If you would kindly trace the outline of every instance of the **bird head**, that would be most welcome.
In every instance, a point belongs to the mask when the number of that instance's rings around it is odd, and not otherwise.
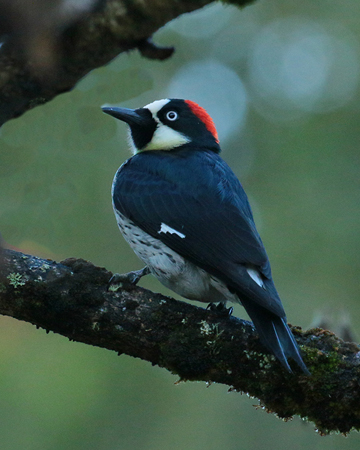
[[[165,150],[170,151],[185,145],[191,148],[201,148],[213,150],[218,153],[220,150],[217,132],[213,121],[207,112],[193,101],[178,99],[165,99],[155,101],[141,108],[133,109],[103,106],[102,111],[129,124],[130,130],[131,142],[134,149],[134,153],[150,150]]]

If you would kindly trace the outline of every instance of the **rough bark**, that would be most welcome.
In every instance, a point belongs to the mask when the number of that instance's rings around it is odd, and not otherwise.
[[[153,44],[150,38],[157,30],[171,20],[184,13],[193,11],[211,3],[211,0],[101,0],[94,12],[87,14],[75,23],[68,24],[68,18],[58,23],[53,19],[54,13],[49,6],[48,14],[52,20],[38,16],[36,8],[33,16],[20,13],[32,3],[40,2],[39,8],[43,8],[42,0],[17,0],[9,11],[4,5],[9,5],[7,1],[0,0],[0,10],[2,14],[0,22],[0,35],[6,32],[13,31],[0,48],[0,125],[12,118],[19,116],[27,110],[50,100],[60,93],[71,90],[80,79],[91,70],[107,63],[120,53],[138,48],[144,56],[162,60],[172,55],[172,47],[160,48]],[[240,6],[250,3],[250,0],[234,0],[230,2]],[[23,30],[25,18],[27,34],[21,39],[17,38]]]
[[[294,374],[289,374],[282,367],[262,346],[251,323],[232,317],[224,317],[216,313],[134,286],[125,286],[115,293],[108,289],[111,272],[80,259],[68,259],[59,263],[9,250],[3,250],[0,263],[0,313],[29,322],[37,326],[63,335],[73,340],[105,348],[140,358],[165,368],[182,379],[221,383],[233,390],[245,392],[260,399],[261,405],[285,420],[296,414],[314,423],[321,434],[336,431],[347,433],[353,429],[360,430],[360,349],[356,344],[344,342],[328,331],[315,329],[303,332],[297,327],[291,328],[302,350],[305,362],[312,373],[310,377],[303,375],[294,365]]]

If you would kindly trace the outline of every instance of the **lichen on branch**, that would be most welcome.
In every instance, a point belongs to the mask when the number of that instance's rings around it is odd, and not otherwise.
[[[112,273],[81,259],[70,259],[57,263],[3,248],[0,267],[0,314],[7,315],[65,336],[70,339],[143,359],[166,369],[183,379],[227,384],[230,389],[247,393],[258,398],[263,407],[283,418],[299,415],[314,423],[319,432],[324,434],[334,431],[345,433],[360,428],[360,349],[356,344],[343,342],[331,332],[319,329],[303,332],[297,327],[291,328],[301,348],[305,362],[312,373],[310,377],[302,374],[294,364],[294,374],[287,373],[280,364],[261,344],[251,323],[234,317],[228,317],[134,286],[125,286],[117,292],[110,292],[107,286]]]

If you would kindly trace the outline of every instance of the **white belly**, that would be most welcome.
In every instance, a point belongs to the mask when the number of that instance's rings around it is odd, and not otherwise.
[[[180,295],[188,299],[206,302],[227,302],[225,301],[239,302],[238,297],[230,292],[224,283],[209,274],[205,271],[184,258],[157,239],[144,232],[131,221],[115,210],[116,218],[120,229],[125,239],[129,244],[135,253],[149,268],[152,274],[165,286]]]

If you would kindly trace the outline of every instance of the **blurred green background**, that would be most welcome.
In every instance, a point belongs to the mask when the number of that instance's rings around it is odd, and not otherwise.
[[[7,242],[23,251],[59,260],[72,256],[85,258],[112,271],[125,272],[142,266],[120,236],[112,211],[110,193],[112,178],[119,165],[129,156],[126,125],[101,113],[100,106],[105,103],[137,107],[168,96],[193,99],[206,108],[217,124],[224,157],[240,178],[250,198],[256,221],[271,260],[274,277],[290,322],[308,328],[320,310],[335,320],[332,330],[348,314],[357,337],[360,333],[359,272],[360,170],[360,86],[360,3],[356,0],[329,2],[258,1],[243,10],[215,4],[201,11],[181,17],[156,34],[156,42],[177,46],[174,57],[163,63],[143,59],[135,52],[123,55],[84,78],[74,90],[5,124],[0,133],[0,230]],[[225,386],[189,382],[174,385],[178,378],[148,363],[74,342],[3,316],[0,320],[0,423],[1,449],[157,450],[278,449],[359,449],[360,435],[319,437],[312,426],[296,418],[287,424],[257,408],[258,401],[236,393],[228,393]],[[154,290],[171,294],[150,276],[140,284]],[[234,314],[245,317],[242,307],[237,307]]]

